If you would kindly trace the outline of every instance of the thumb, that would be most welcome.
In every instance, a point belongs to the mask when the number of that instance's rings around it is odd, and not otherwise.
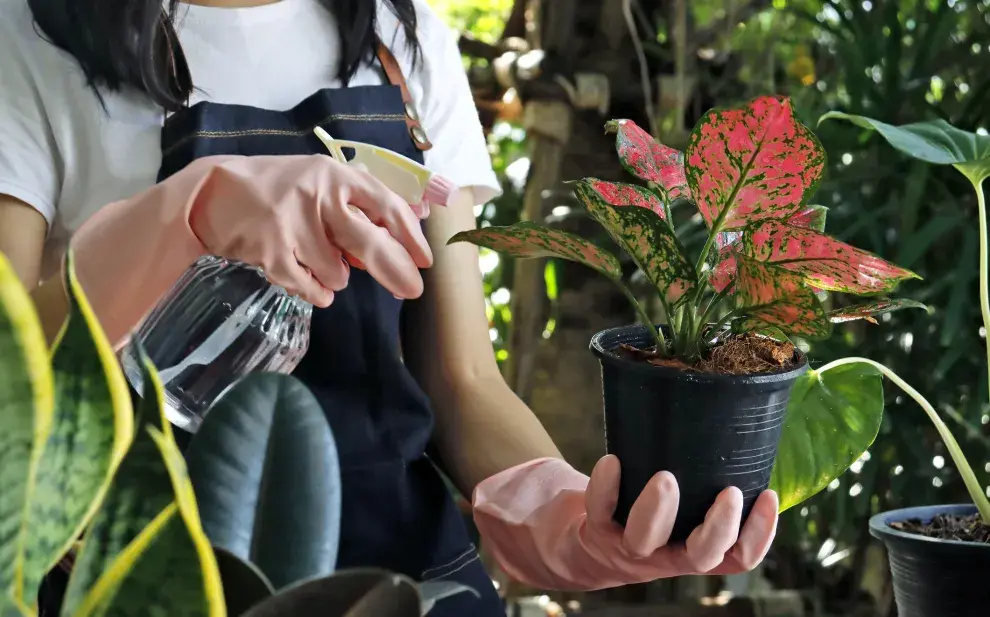
[[[599,460],[593,469],[585,495],[585,504],[589,523],[595,525],[610,525],[618,501],[619,485],[621,470],[618,458],[614,455],[608,455]]]

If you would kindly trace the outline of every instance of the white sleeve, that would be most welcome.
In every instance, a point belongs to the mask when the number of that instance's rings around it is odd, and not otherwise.
[[[421,123],[433,145],[425,154],[426,165],[434,172],[440,174],[462,188],[472,188],[477,206],[485,203],[501,193],[501,187],[492,166],[491,158],[456,41],[451,31],[433,14],[419,14],[423,23],[422,40],[423,54],[420,59],[422,75],[423,93],[420,105]]]
[[[59,197],[61,184],[55,141],[34,72],[17,33],[10,31],[4,24],[0,24],[0,193],[20,199],[36,209],[45,217],[51,227]]]

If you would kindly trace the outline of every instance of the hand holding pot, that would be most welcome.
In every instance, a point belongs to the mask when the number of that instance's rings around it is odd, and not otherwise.
[[[618,499],[620,465],[617,457],[610,455],[599,460],[590,479],[559,459],[541,458],[498,473],[478,485],[473,496],[474,518],[483,538],[501,566],[512,577],[535,588],[567,590],[594,590],[690,574],[731,574],[750,570],[763,560],[776,533],[778,498],[773,491],[765,491],[757,500],[746,522],[740,531],[743,497],[738,488],[728,487],[717,496],[703,524],[696,528],[684,544],[667,546],[678,508],[679,490],[672,473],[659,472],[650,481],[633,506],[624,530],[611,519]]]

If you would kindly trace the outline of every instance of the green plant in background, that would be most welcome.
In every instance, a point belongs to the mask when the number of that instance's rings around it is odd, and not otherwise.
[[[828,314],[816,293],[824,290],[858,294],[879,294],[891,291],[900,281],[917,276],[824,234],[825,208],[808,204],[825,164],[825,153],[812,132],[794,119],[789,99],[761,96],[742,108],[710,111],[695,127],[684,154],[658,143],[631,121],[612,121],[606,129],[617,134],[616,151],[627,170],[656,189],[588,178],[576,183],[576,194],[589,213],[634,260],[660,295],[670,328],[654,328],[648,314],[622,282],[618,259],[582,237],[527,221],[507,226],[494,226],[458,233],[449,242],[467,241],[517,258],[554,257],[582,263],[609,277],[625,292],[643,323],[655,333],[657,355],[695,363],[733,332],[768,331],[819,339],[831,334],[831,323],[861,319],[903,308],[923,306],[913,301],[884,298]],[[709,229],[707,240],[696,259],[691,259],[675,232],[670,210],[675,201],[696,204]]]
[[[60,614],[66,617],[159,615],[212,617],[325,614],[330,616],[419,617],[438,600],[470,589],[447,581],[422,584],[380,569],[334,572],[339,524],[339,474],[331,432],[317,402],[301,383],[289,376],[259,375],[241,381],[214,408],[190,446],[188,467],[165,418],[163,392],[154,367],[143,357],[143,381],[148,391],[134,403],[119,365],[76,280],[69,258],[65,286],[70,292],[70,315],[50,353],[32,304],[5,258],[0,259],[0,617],[36,616],[38,586],[48,572],[73,560]]]

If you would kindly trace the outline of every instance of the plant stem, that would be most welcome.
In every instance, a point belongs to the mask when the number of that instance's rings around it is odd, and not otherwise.
[[[717,332],[721,330],[728,322],[730,320],[738,314],[737,308],[729,311],[715,324],[711,330],[713,332]],[[700,331],[697,333],[700,338]]]
[[[842,365],[860,362],[874,367],[901,389],[906,394],[921,406],[935,426],[947,448],[984,523],[990,524],[990,501],[984,492],[983,488],[965,457],[958,443],[948,427],[942,420],[934,408],[924,397],[886,366],[869,359],[854,357],[849,357],[830,362],[816,371],[820,374]]]
[[[979,224],[979,293],[984,330],[984,336],[987,353],[988,384],[990,384],[990,300],[988,290],[988,255],[987,222],[985,197],[982,187],[982,180],[972,182],[977,195]]]
[[[662,330],[655,325],[629,288],[620,279],[613,279],[633,306],[637,314],[640,321],[649,329],[653,332],[655,340],[657,344],[657,352],[663,356],[667,356],[667,349],[666,342]]]

